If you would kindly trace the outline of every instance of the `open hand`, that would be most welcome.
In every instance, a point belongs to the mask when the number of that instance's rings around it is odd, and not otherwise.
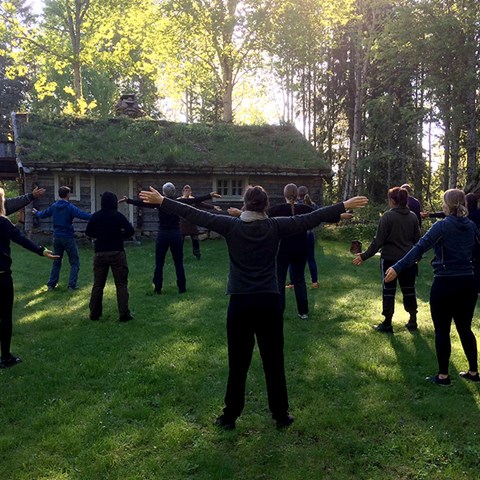
[[[397,272],[391,267],[387,269],[384,279],[385,282],[390,282],[396,279],[397,277]]]
[[[35,187],[32,191],[33,196],[34,198],[38,198],[42,196],[46,191],[46,189],[44,188],[39,187]]]
[[[343,202],[344,204],[345,210],[360,208],[366,206],[368,203],[368,198],[364,196],[357,196],[349,199]]]
[[[161,205],[163,203],[164,197],[161,193],[154,188],[150,186],[148,191],[146,191],[142,190],[139,194],[139,198],[146,203],[157,204]]]
[[[55,259],[60,258],[60,255],[54,255],[52,251],[45,248],[43,252],[43,256],[44,256],[50,259]]]
[[[240,209],[232,207],[231,207],[227,209],[228,214],[235,217],[240,217],[240,216],[242,212]]]
[[[361,257],[361,253],[357,253],[359,254],[355,254],[355,258],[353,259],[352,263],[357,266],[361,265],[363,262],[362,258]]]

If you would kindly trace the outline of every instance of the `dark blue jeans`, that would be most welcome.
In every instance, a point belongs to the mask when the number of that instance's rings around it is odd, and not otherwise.
[[[183,237],[181,234],[179,228],[174,230],[163,230],[159,231],[156,242],[156,265],[153,279],[153,283],[156,291],[161,292],[163,285],[163,269],[167,252],[170,249],[173,259],[175,267],[177,280],[177,286],[180,293],[186,292],[186,279],[183,261]]]
[[[53,241],[53,253],[60,256],[60,258],[54,260],[53,263],[49,280],[47,285],[53,288],[57,285],[59,278],[64,252],[66,252],[68,257],[71,269],[70,270],[70,275],[68,285],[69,288],[76,288],[80,266],[77,244],[75,238],[57,237],[54,236]]]

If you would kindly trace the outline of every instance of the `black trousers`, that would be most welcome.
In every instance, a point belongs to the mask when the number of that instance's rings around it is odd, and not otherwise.
[[[475,336],[471,329],[472,320],[477,299],[477,292],[474,275],[458,277],[435,277],[432,286],[430,296],[430,304],[431,314],[435,330],[435,342],[439,373],[448,375],[448,368],[451,351],[450,329],[453,318],[463,349],[469,364],[469,371],[478,371],[477,345]]]
[[[308,297],[305,280],[305,268],[307,261],[307,257],[305,252],[297,254],[299,255],[285,256],[277,255],[277,278],[280,295],[280,299],[282,310],[282,314],[285,310],[285,306],[286,302],[285,297],[285,285],[288,271],[290,270],[290,279],[294,286],[294,292],[296,300],[297,308],[299,314],[308,314],[309,310],[308,301]]]
[[[116,288],[117,304],[120,317],[127,317],[130,313],[128,305],[129,300],[128,283],[128,267],[125,251],[113,251],[109,252],[101,252],[95,253],[93,264],[94,281],[91,293],[90,303],[89,305],[91,318],[101,318],[103,309],[102,305],[104,288],[107,280],[109,269],[111,269]]]
[[[403,295],[403,301],[404,309],[411,315],[415,315],[418,308],[415,287],[415,282],[418,270],[418,266],[416,264],[400,273],[396,279],[390,282],[385,282],[384,279],[386,270],[395,264],[396,261],[382,259],[381,262],[382,284],[382,291],[383,307],[382,314],[387,322],[391,322],[394,313],[396,289],[397,287],[397,278]]]
[[[14,290],[12,277],[10,273],[6,272],[0,274],[0,339],[1,357],[5,359],[9,357],[12,333],[12,317],[14,294]]]
[[[283,317],[280,305],[280,299],[278,294],[239,294],[231,296],[227,316],[227,331],[229,371],[225,402],[224,415],[235,420],[243,411],[245,399],[245,390],[247,375],[251,361],[256,337],[262,361],[266,381],[269,407],[274,418],[285,416],[288,412],[288,399],[284,366],[284,354]]]

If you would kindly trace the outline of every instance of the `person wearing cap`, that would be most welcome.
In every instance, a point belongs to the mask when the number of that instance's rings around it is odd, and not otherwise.
[[[153,279],[154,293],[161,294],[163,286],[163,269],[167,252],[170,250],[173,258],[176,273],[178,293],[186,293],[186,278],[183,261],[183,239],[180,230],[180,218],[178,215],[166,213],[163,209],[158,209],[159,227],[156,242],[155,269]],[[178,199],[179,202],[194,205],[199,204],[206,200],[221,197],[217,193],[213,192],[204,196]],[[176,190],[173,183],[168,182],[163,185],[162,190],[164,196],[173,200],[176,198]],[[157,205],[146,203],[141,201],[123,197],[122,201],[132,204],[139,207],[157,208]]]

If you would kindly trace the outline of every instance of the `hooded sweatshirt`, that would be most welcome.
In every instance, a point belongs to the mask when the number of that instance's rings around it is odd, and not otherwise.
[[[111,192],[103,192],[101,199],[101,209],[93,214],[86,228],[85,233],[88,237],[95,239],[94,245],[96,253],[109,251],[123,251],[124,247],[123,240],[134,236],[134,228],[123,214],[118,211],[118,205],[117,196]]]
[[[393,208],[389,210],[381,217],[375,237],[369,247],[360,257],[364,261],[371,257],[381,249],[381,258],[391,261],[397,261],[405,255],[420,238],[420,231],[418,221],[416,215],[407,207],[402,208]]]
[[[85,220],[89,220],[92,215],[81,210],[66,200],[60,199],[45,210],[36,212],[36,218],[44,218],[53,217],[54,236],[57,237],[70,238],[74,238],[74,228],[72,224],[75,217]]]
[[[452,215],[448,215],[445,219],[437,222],[433,225],[412,249],[403,258],[393,265],[394,270],[399,273],[417,261],[429,248],[434,248],[435,256],[431,263],[433,268],[435,277],[445,277],[473,275],[472,256],[475,245],[480,243],[480,234],[474,223],[466,217],[459,217]]]

